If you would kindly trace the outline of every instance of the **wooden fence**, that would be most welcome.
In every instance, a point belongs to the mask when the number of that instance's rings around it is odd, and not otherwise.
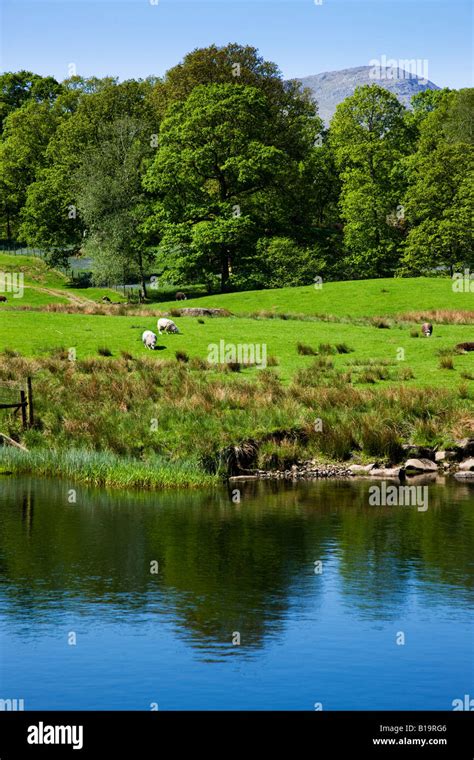
[[[23,429],[34,426],[34,414],[32,382],[29,376],[26,381],[26,388],[18,383],[10,383],[6,381],[0,384],[0,409],[14,409],[14,414],[21,413],[22,425]],[[3,402],[2,397],[2,388],[6,388],[13,389],[13,395],[17,394],[17,400],[8,402]]]

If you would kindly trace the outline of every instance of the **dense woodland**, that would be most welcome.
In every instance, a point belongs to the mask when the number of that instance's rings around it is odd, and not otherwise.
[[[161,282],[188,285],[205,283],[209,290],[228,290],[309,284],[318,276],[328,280],[459,272],[473,263],[472,221],[474,136],[473,127],[474,89],[425,91],[413,97],[412,110],[406,110],[392,94],[376,84],[362,87],[339,105],[328,130],[324,127],[312,97],[295,82],[285,82],[275,64],[263,60],[254,48],[235,45],[194,50],[162,78],[123,81],[74,76],[62,82],[25,71],[0,75],[0,238],[42,248],[53,266],[75,252],[93,257],[95,282],[122,282],[138,276],[144,287],[149,274],[156,273]]]

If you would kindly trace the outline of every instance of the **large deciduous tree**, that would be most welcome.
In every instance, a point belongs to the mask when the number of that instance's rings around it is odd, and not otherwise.
[[[459,91],[445,92],[419,125],[420,136],[417,151],[406,160],[408,187],[404,201],[408,224],[408,231],[400,272],[407,274],[427,274],[436,267],[447,268],[450,272],[474,265],[474,249],[472,231],[472,210],[474,206],[474,134],[473,129],[474,89],[470,88]]]
[[[143,292],[146,296],[145,269],[147,254],[139,228],[144,219],[145,209],[144,191],[142,186],[143,162],[151,150],[149,133],[141,122],[129,116],[124,116],[103,127],[99,132],[96,142],[83,152],[81,167],[75,172],[76,193],[78,209],[87,231],[85,251],[92,253],[94,261],[94,277],[97,282],[111,281],[117,283],[132,275],[139,277]]]
[[[295,121],[289,114],[282,114],[280,119],[284,124],[283,132],[276,130],[272,107],[264,93],[255,87],[232,84],[217,84],[195,87],[187,99],[172,105],[161,125],[157,154],[146,175],[145,186],[154,197],[153,213],[145,228],[159,239],[158,262],[162,271],[187,279],[205,278],[211,280],[219,276],[222,291],[227,289],[231,275],[245,272],[254,253],[257,240],[263,236],[282,233],[291,226],[292,202],[288,189],[294,184],[299,172],[299,162],[294,154],[297,143],[300,160],[311,148],[315,129],[319,129],[320,121],[309,116]]]
[[[355,93],[338,105],[330,127],[330,139],[342,185],[340,202],[341,212],[344,222],[344,240],[352,276],[359,277],[388,276],[393,273],[397,266],[403,234],[399,217],[403,217],[403,211],[397,213],[404,190],[401,173],[397,171],[398,161],[410,151],[410,132],[404,120],[404,108],[394,95],[378,85],[369,85],[356,88]]]
[[[138,82],[128,81],[119,84],[109,78],[102,80],[84,80],[76,78],[68,81],[67,95],[63,95],[65,116],[47,147],[45,165],[28,189],[25,205],[22,212],[21,235],[31,245],[47,248],[55,255],[58,251],[73,248],[79,250],[86,238],[86,226],[80,212],[79,193],[84,198],[88,188],[80,184],[86,181],[87,173],[81,170],[88,164],[99,172],[99,156],[107,137],[107,129],[110,136],[114,134],[113,124],[128,116],[140,125],[141,140],[151,144],[152,135],[159,131],[149,99],[153,84],[149,81]]]

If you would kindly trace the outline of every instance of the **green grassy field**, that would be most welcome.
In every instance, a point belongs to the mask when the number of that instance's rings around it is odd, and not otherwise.
[[[449,278],[424,278],[402,279],[393,279],[365,280],[341,282],[330,282],[322,285],[321,290],[311,286],[274,290],[252,291],[202,297],[189,300],[179,306],[199,306],[225,308],[236,314],[247,314],[261,310],[274,311],[276,315],[284,313],[312,315],[332,315],[342,317],[393,316],[418,311],[445,310],[472,310],[474,306],[474,293],[453,293],[452,282]],[[169,308],[176,307],[176,303],[170,301],[160,304],[160,308]]]
[[[296,371],[310,365],[315,357],[299,355],[296,344],[302,343],[318,350],[321,343],[334,345],[344,343],[351,353],[330,356],[335,368],[342,371],[355,362],[390,362],[396,371],[409,367],[413,372],[414,378],[406,382],[420,386],[451,387],[462,381],[461,373],[474,372],[474,354],[461,354],[454,357],[454,369],[440,369],[440,351],[453,350],[456,344],[474,338],[474,327],[467,325],[438,325],[431,338],[410,337],[410,327],[396,327],[389,329],[380,329],[374,326],[358,326],[343,323],[266,320],[243,318],[206,318],[202,324],[196,318],[182,317],[176,320],[182,335],[159,335],[157,350],[150,352],[143,347],[141,336],[144,329],[156,330],[156,319],[151,316],[116,317],[96,315],[68,314],[29,311],[25,312],[4,312],[1,317],[3,327],[0,340],[0,352],[6,349],[19,352],[24,356],[43,357],[56,348],[74,348],[78,359],[97,357],[99,347],[108,347],[116,358],[123,350],[135,357],[147,354],[156,360],[175,359],[175,351],[184,351],[191,357],[208,358],[210,344],[258,344],[266,346],[267,357],[275,357],[278,363],[274,368],[284,381],[289,381]],[[255,368],[244,368],[242,374],[250,379],[261,370]]]
[[[0,255],[0,272],[15,271],[20,262],[25,276],[24,297],[0,305],[0,395],[5,384],[33,375],[37,420],[33,430],[22,431],[18,420],[5,412],[0,413],[0,430],[29,446],[31,457],[0,450],[0,463],[15,470],[57,475],[64,471],[87,482],[144,487],[208,484],[214,473],[225,471],[226,452],[250,438],[255,442],[259,467],[287,466],[300,457],[317,456],[326,461],[341,461],[353,457],[398,461],[402,442],[441,444],[474,432],[474,353],[456,353],[455,344],[474,340],[474,295],[454,293],[449,279],[386,280],[328,283],[320,291],[311,287],[208,296],[178,304],[171,302],[141,306],[99,307],[105,313],[86,313],[106,295],[119,302],[117,294],[102,288],[71,289],[62,274],[48,271],[41,260]],[[144,329],[156,330],[157,314],[185,305],[227,308],[234,316],[214,318],[174,317],[182,334],[159,336],[157,351],[147,351],[140,340]],[[211,346],[247,346],[266,350],[267,368],[229,365],[225,355],[222,364],[209,363]],[[420,321],[425,314],[434,324],[434,335],[427,339],[420,335]],[[325,416],[325,436],[313,432],[314,417]],[[159,433],[150,431],[150,420],[159,419]],[[68,350],[75,349],[75,361],[69,361]],[[66,451],[76,452],[66,464]],[[151,467],[156,475],[147,477],[146,468]]]
[[[124,298],[114,290],[106,288],[76,288],[71,286],[66,276],[55,270],[48,269],[42,259],[32,256],[0,254],[0,273],[15,273],[23,275],[24,291],[21,298],[17,298],[6,292],[7,302],[0,305],[1,309],[6,310],[28,306],[43,306],[54,303],[60,303],[67,304],[71,297],[98,302],[106,295],[113,301],[122,303]]]

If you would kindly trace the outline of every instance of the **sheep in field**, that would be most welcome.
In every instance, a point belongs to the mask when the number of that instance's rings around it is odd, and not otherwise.
[[[156,346],[157,338],[156,334],[150,330],[145,330],[142,335],[142,340],[146,348],[151,349],[149,350],[154,350]]]
[[[164,332],[171,333],[175,333],[179,334],[179,330],[175,323],[171,320],[167,318],[160,318],[157,323],[158,331],[160,335]]]
[[[178,301],[187,300],[187,297],[185,293],[181,292],[177,292],[175,296],[175,300]]]
[[[5,302],[7,301],[7,297],[2,295],[0,297],[0,302]]]
[[[426,322],[422,324],[422,332],[425,337],[429,337],[432,335],[433,329],[432,324]]]

